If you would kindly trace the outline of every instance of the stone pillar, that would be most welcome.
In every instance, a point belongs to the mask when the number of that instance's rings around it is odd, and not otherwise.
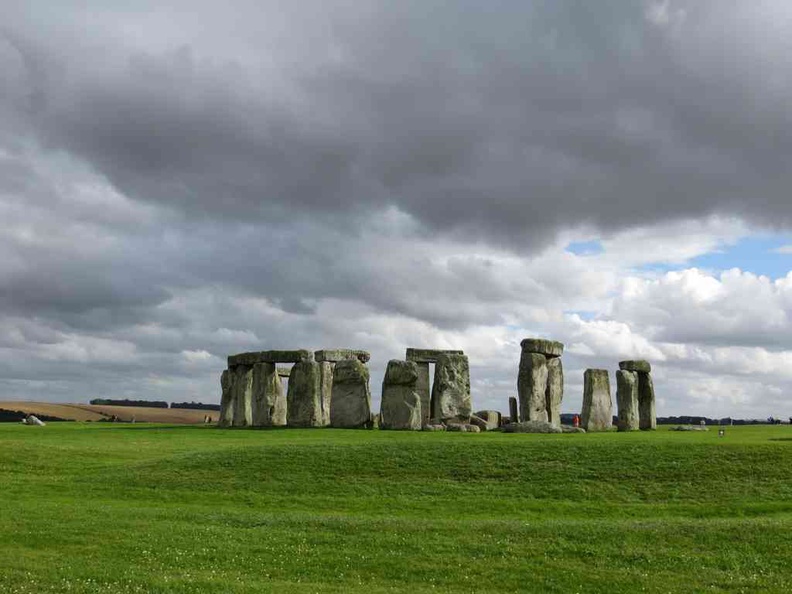
[[[518,423],[519,421],[518,402],[516,397],[509,397],[509,403],[510,421],[513,423]]]
[[[222,392],[218,426],[223,427],[228,427],[232,425],[233,421],[233,413],[234,407],[232,385],[233,376],[228,369],[222,371],[221,380],[221,386]]]
[[[320,383],[321,386],[320,391],[322,416],[321,420],[322,426],[326,426],[330,424],[330,410],[332,394],[333,378],[335,363],[328,361],[324,361],[319,363],[321,367],[320,376],[321,376]]]
[[[421,398],[416,389],[418,377],[418,368],[414,362],[408,361],[390,360],[383,381],[380,420],[380,428],[388,429],[420,430],[422,426]]]
[[[637,372],[621,369],[616,372],[617,384],[617,397],[618,415],[617,426],[619,431],[631,431],[639,429],[638,404],[638,376]]]
[[[518,377],[518,391],[520,410],[520,420],[524,422],[531,421],[552,422],[553,413],[556,412],[558,418],[557,422],[560,426],[560,406],[563,396],[563,372],[560,362],[550,364],[551,372],[548,366],[548,360],[560,358],[563,352],[564,345],[560,342],[542,339],[528,338],[520,342],[522,351]],[[552,385],[548,388],[548,376],[551,377]]]
[[[429,422],[431,407],[431,396],[430,371],[428,362],[416,362],[418,373],[418,378],[416,384],[416,390],[420,396],[423,420],[422,418],[423,425]]]
[[[547,358],[547,383],[545,395],[547,415],[550,423],[556,426],[561,426],[560,411],[563,396],[564,384],[563,369],[560,357]]]
[[[289,427],[325,427],[321,391],[322,372],[321,364],[314,361],[303,361],[294,364],[290,372],[287,399],[287,422]]]
[[[612,426],[612,402],[608,371],[599,369],[587,369],[584,374],[584,387],[583,404],[581,418],[581,425],[587,432],[606,431]]]
[[[640,430],[656,430],[656,423],[655,397],[652,378],[650,373],[639,373],[638,374],[639,426]]]
[[[469,363],[466,354],[440,354],[437,359],[431,397],[431,419],[440,421],[455,420],[468,423],[472,412],[470,389]]]
[[[235,427],[249,427],[252,423],[252,366],[248,365],[237,365],[230,371],[233,375],[232,383],[233,417],[232,425]]]
[[[371,405],[371,397],[369,385],[369,369],[359,360],[339,361],[335,366],[332,389],[332,396],[330,408],[330,426],[340,428],[355,428],[370,427],[372,422]]]
[[[275,363],[264,363],[255,363],[252,370],[252,425],[265,427],[272,426],[284,426],[286,422],[286,400],[280,378]]]

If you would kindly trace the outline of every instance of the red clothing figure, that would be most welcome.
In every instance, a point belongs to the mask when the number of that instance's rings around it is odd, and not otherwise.
[[[580,423],[580,417],[576,414],[573,419],[573,426],[575,427],[579,427]]]

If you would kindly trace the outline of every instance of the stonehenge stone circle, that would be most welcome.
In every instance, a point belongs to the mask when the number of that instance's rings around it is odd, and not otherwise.
[[[371,426],[372,417],[371,412],[371,397],[369,383],[369,370],[365,364],[356,358],[349,360],[342,360],[337,363],[334,370],[330,408],[330,426],[340,428],[358,428]]]
[[[521,422],[534,421],[547,422],[560,427],[560,408],[563,397],[563,367],[560,359],[564,346],[561,342],[536,338],[527,338],[521,341],[521,355],[518,378],[519,416]]]
[[[522,421],[538,421],[547,422],[548,418],[546,405],[547,367],[547,360],[545,356],[539,353],[523,352],[521,357],[518,378],[518,392],[520,403],[520,416]]]
[[[437,358],[434,380],[431,396],[431,418],[443,421],[450,420],[468,421],[472,411],[470,388],[469,364],[467,356],[463,354],[452,354],[440,353]]]
[[[251,405],[252,425],[257,427],[286,426],[287,406],[282,383],[275,364],[263,362],[255,364],[252,369],[252,398]]]
[[[295,363],[291,371],[288,384],[287,407],[287,423],[289,427],[322,427],[326,425],[324,412],[322,404],[321,384],[322,380],[322,364],[311,360]]]
[[[547,358],[547,382],[545,396],[548,420],[552,425],[560,426],[561,422],[560,416],[561,412],[560,409],[563,396],[564,382],[563,369],[560,357]]]
[[[638,405],[638,373],[633,371],[619,369],[616,373],[617,383],[617,394],[618,416],[617,425],[618,431],[631,431],[639,429]]]
[[[407,348],[405,358],[407,361],[411,361],[417,364],[419,373],[416,388],[421,398],[423,420],[425,425],[429,421],[431,410],[431,393],[433,380],[430,380],[430,374],[429,363],[437,363],[438,358],[441,354],[450,355],[460,355],[465,354],[460,350],[447,350]]]
[[[421,430],[423,422],[421,398],[416,389],[416,385],[418,378],[418,367],[416,363],[410,361],[390,360],[383,380],[380,419],[380,428],[385,429],[412,430]]]
[[[612,401],[610,389],[609,375],[607,370],[597,369],[587,369],[584,373],[584,390],[581,420],[581,425],[587,432],[604,431],[609,429],[612,425]]]

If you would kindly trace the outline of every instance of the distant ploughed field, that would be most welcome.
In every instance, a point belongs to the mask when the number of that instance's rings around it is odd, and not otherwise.
[[[11,411],[21,411],[28,414],[49,416],[66,420],[81,421],[96,421],[109,420],[114,414],[120,421],[131,421],[134,416],[136,422],[147,422],[181,424],[203,423],[205,416],[209,415],[216,423],[219,413],[215,411],[188,409],[174,409],[104,405],[74,404],[16,401],[0,401],[0,409]]]

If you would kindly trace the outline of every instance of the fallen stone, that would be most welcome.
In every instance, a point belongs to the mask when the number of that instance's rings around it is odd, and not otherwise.
[[[431,417],[443,420],[450,419],[469,419],[472,411],[470,388],[469,364],[467,356],[463,354],[446,354],[440,353],[437,360],[431,398]]]
[[[383,381],[380,417],[380,425],[381,429],[404,430],[420,430],[423,424],[420,397],[416,390],[416,384],[418,377],[418,369],[415,363],[408,361],[391,360],[388,364]]]
[[[44,426],[47,424],[34,415],[30,414],[24,420],[23,418],[23,423],[28,425],[39,426]]]
[[[340,349],[323,349],[314,352],[314,357],[317,362],[328,362],[335,363],[347,360],[357,360],[363,363],[370,361],[370,353],[362,350]]]
[[[638,372],[638,404],[639,426],[640,430],[656,430],[655,396],[652,378],[650,373]]]
[[[565,433],[586,433],[585,429],[581,427],[577,427],[569,425],[561,425],[562,432]]]
[[[482,410],[476,412],[475,415],[481,419],[486,422],[487,428],[483,430],[492,430],[496,429],[500,427],[502,414],[498,411],[492,410]]]
[[[547,381],[545,395],[546,407],[549,423],[556,425],[561,425],[560,414],[561,405],[563,397],[564,382],[562,362],[560,357],[555,357],[547,359]]]
[[[546,421],[540,421],[533,420],[516,423],[511,423],[503,427],[503,433],[542,433],[546,434],[551,433],[562,433],[562,428],[558,426],[553,425]]]
[[[488,424],[485,420],[480,417],[476,415],[472,415],[470,418],[470,423],[468,423],[477,427],[482,431],[488,431],[489,429]]]
[[[622,370],[638,372],[651,373],[651,366],[649,362],[644,360],[627,360],[619,362],[619,368]]]
[[[683,425],[679,426],[673,427],[668,430],[672,431],[709,431],[709,428],[705,426],[700,426]]]
[[[618,408],[617,415],[617,425],[618,431],[631,431],[639,429],[638,403],[638,376],[637,372],[625,370],[619,370],[616,372],[617,384],[617,404]]]
[[[297,363],[292,367],[288,385],[287,405],[288,411],[287,420],[288,426],[301,428],[310,427],[321,427],[326,425],[322,408],[321,385],[321,364],[314,361],[303,361]]]
[[[561,342],[537,338],[526,338],[521,341],[522,352],[536,353],[544,355],[547,357],[560,357],[563,353],[564,346]]]
[[[233,375],[229,370],[223,370],[221,377],[221,401],[219,418],[218,422],[218,426],[223,427],[230,427],[233,423],[233,414],[234,408],[232,387]]]
[[[292,363],[315,360],[312,352],[307,350],[268,350],[270,351],[249,352],[233,355],[228,357],[228,364],[229,368],[239,365],[244,365],[251,366],[257,363],[267,362],[268,363]]]
[[[584,373],[584,389],[581,419],[581,425],[587,432],[606,431],[612,426],[612,400],[611,396],[608,371],[600,369],[587,369]]]
[[[462,423],[450,423],[446,425],[446,431],[451,432],[468,432],[468,424]]]
[[[232,384],[233,418],[232,425],[235,427],[247,427],[252,425],[252,366],[244,365],[238,365],[231,370],[233,377]]]
[[[520,417],[523,422],[530,421],[548,422],[548,418],[546,406],[546,390],[548,373],[546,357],[541,354],[523,351],[520,362],[518,378],[518,392],[520,404]]]
[[[340,428],[362,428],[371,426],[371,397],[369,383],[369,368],[358,359],[338,361],[334,370],[330,408],[330,426]]]
[[[445,431],[446,429],[445,425],[441,424],[426,424],[422,427],[422,431],[430,431],[428,432],[437,431]]]
[[[460,355],[464,354],[462,350],[446,350],[428,349],[406,348],[406,360],[418,363],[435,363],[441,354],[450,355]]]
[[[286,399],[281,381],[274,363],[256,363],[252,369],[252,425],[263,427],[286,426],[287,410]]]
[[[483,431],[480,427],[474,424],[467,424],[466,427],[467,428],[467,432],[474,433],[479,433]]]

